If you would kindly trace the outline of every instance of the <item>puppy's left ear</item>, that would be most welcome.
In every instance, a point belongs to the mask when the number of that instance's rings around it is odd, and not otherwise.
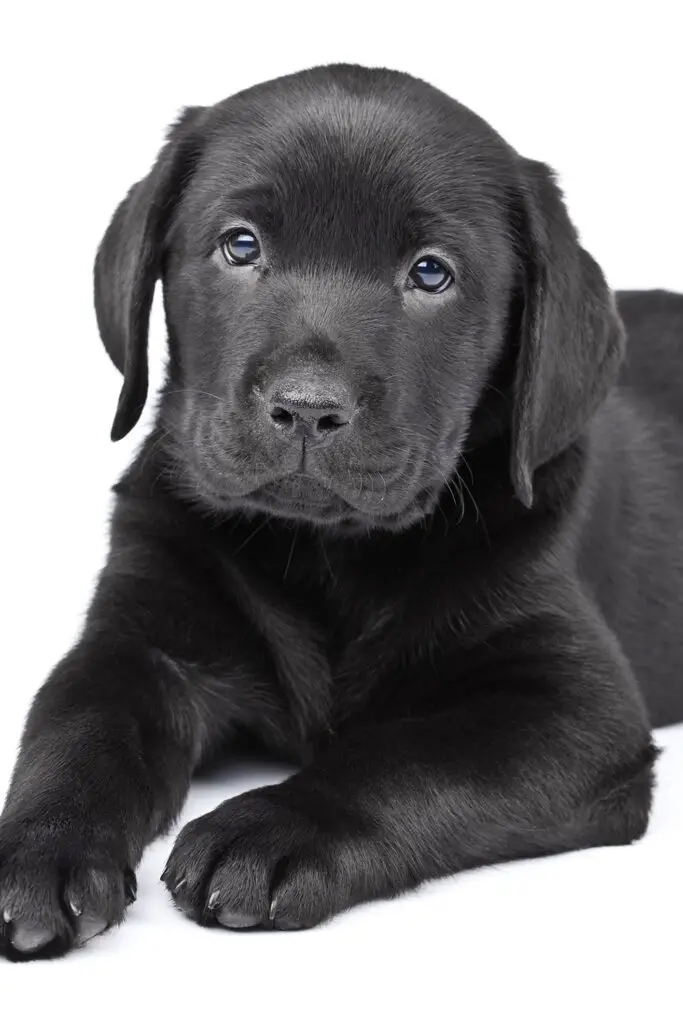
[[[551,171],[544,164],[520,159],[520,202],[517,219],[518,244],[524,265],[524,304],[515,378],[512,432],[512,479],[517,495],[528,508],[533,504],[533,472],[577,439],[615,381],[623,355],[625,336],[613,297],[597,264],[580,245]]]
[[[112,440],[119,440],[131,430],[140,417],[146,400],[148,385],[147,340],[149,319],[156,281],[160,274],[165,238],[172,213],[193,170],[200,151],[200,129],[205,108],[186,108],[169,131],[167,141],[148,175],[133,186],[118,207],[99,247],[94,268],[95,307],[100,334],[107,352],[124,379],[111,434]]]

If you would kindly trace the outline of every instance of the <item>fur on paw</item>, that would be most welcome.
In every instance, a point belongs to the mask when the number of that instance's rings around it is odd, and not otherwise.
[[[82,839],[46,822],[17,828],[0,825],[0,955],[14,961],[57,957],[83,944],[123,919],[127,906],[135,899],[136,881],[132,870],[114,863],[106,850],[89,846]]]
[[[220,925],[233,929],[270,928],[288,930],[312,927],[362,899],[353,865],[354,825],[346,814],[324,810],[319,801],[288,792],[284,786],[272,786],[250,792],[221,804],[216,810],[189,823],[178,836],[162,878],[178,908],[202,925]]]

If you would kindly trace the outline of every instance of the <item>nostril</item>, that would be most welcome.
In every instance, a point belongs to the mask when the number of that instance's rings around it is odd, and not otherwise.
[[[300,384],[273,388],[265,396],[265,410],[268,422],[285,438],[291,441],[305,439],[311,444],[322,444],[332,439],[342,428],[350,425],[355,412],[355,405],[346,391],[339,386],[334,392],[330,389],[323,390],[319,385],[315,390],[310,383],[307,388]]]
[[[349,416],[342,412],[322,415],[317,421],[316,426],[318,432],[327,433],[335,431],[349,423]]]
[[[269,411],[271,418],[277,424],[281,426],[288,426],[292,424],[294,420],[294,417],[292,413],[280,406],[274,406]]]

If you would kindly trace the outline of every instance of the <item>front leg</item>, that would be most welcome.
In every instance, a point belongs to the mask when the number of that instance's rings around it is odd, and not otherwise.
[[[207,746],[229,734],[232,727],[249,715],[244,690],[258,715],[258,689],[243,684],[249,670],[238,656],[248,631],[230,606],[219,606],[199,568],[193,573],[192,560],[177,557],[173,544],[138,535],[133,527],[116,523],[111,558],[102,575],[82,638],[38,693],[28,718],[18,759],[0,824],[0,954],[15,960],[58,955],[121,920],[135,893],[135,870],[146,844],[167,828],[181,809],[194,767]],[[203,687],[199,661],[219,666],[221,682]],[[276,710],[274,697],[268,706],[272,720]]]
[[[59,665],[36,698],[28,719],[7,800],[0,824],[0,952],[14,960],[57,955],[122,920],[126,907],[135,895],[135,870],[145,844],[179,811],[191,775],[196,731],[187,704],[176,691],[175,711],[167,711],[166,691],[179,688],[165,665],[141,645],[101,634],[97,640],[84,639]]]
[[[286,928],[311,926],[360,901],[391,896],[429,880],[479,865],[589,846],[632,842],[645,831],[650,805],[654,751],[641,702],[628,668],[607,628],[556,615],[492,638],[469,658],[470,687],[464,690],[462,680],[443,681],[441,697],[431,694],[429,711],[415,703],[406,716],[355,732],[287,782],[241,795],[186,826],[178,838],[163,877],[180,908],[201,923],[240,928],[259,926]]]

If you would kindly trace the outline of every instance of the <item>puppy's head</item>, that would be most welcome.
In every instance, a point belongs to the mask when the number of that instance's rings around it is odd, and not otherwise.
[[[136,422],[145,403],[147,323],[156,280],[162,278],[170,349],[169,373],[160,413],[182,481],[191,493],[214,509],[252,509],[324,524],[399,529],[432,511],[467,447],[476,446],[487,405],[501,384],[511,412],[488,418],[511,437],[511,480],[525,505],[533,499],[533,471],[576,439],[613,380],[621,353],[621,329],[600,270],[580,247],[547,168],[520,159],[482,120],[435,89],[400,73],[340,66],[317,69],[253,88],[211,108],[189,108],[175,125],[150,175],[133,187],[116,212],[97,255],[96,305],[102,340],[125,379],[112,433],[121,438]]]

